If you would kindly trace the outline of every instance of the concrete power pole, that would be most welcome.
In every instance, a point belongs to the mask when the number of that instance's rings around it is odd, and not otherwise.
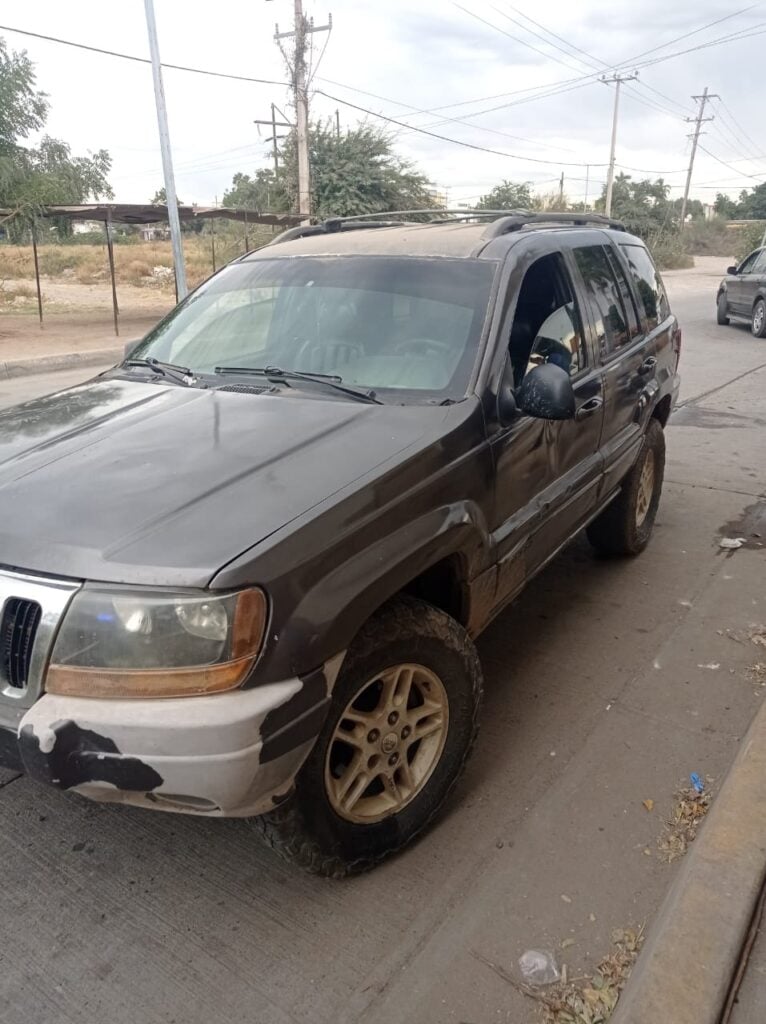
[[[177,297],[180,301],[188,292],[177,202],[163,82],[153,3],[153,0],[145,0],[145,8],[153,77],[155,97],[166,197],[175,272]]]
[[[294,31],[280,33],[277,25],[275,36],[276,41],[289,37],[295,37],[295,49],[291,68],[293,89],[296,112],[296,130],[298,173],[298,213],[305,222],[309,221],[311,201],[309,149],[307,69],[306,52],[307,47],[306,36],[312,33],[322,31],[330,31],[332,27],[332,17],[328,17],[328,24],[323,26],[314,26],[313,21],[307,21],[303,13],[302,0],[294,0]]]
[[[713,117],[703,117],[705,108],[709,99],[718,98],[717,94],[709,94],[706,85],[702,95],[692,96],[694,100],[699,102],[699,110],[696,118],[684,118],[689,123],[695,123],[695,129],[691,136],[692,144],[689,166],[685,186],[680,219],[680,229],[683,230],[685,223],[686,213],[696,151],[701,130],[701,126],[704,122],[713,120]]]
[[[610,158],[608,171],[605,204],[605,213],[607,217],[611,216],[612,200],[614,178],[616,143],[620,89],[622,81],[630,81],[638,78],[638,74],[635,72],[629,75],[617,73],[610,76],[603,76],[600,80],[606,84],[615,83],[615,97],[611,141]]]

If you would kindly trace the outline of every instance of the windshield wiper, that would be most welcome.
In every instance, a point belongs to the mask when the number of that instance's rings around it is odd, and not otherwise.
[[[189,386],[194,378],[194,374],[192,370],[188,368],[170,363],[163,362],[153,357],[147,357],[145,358],[130,358],[124,361],[123,365],[129,367],[147,367],[162,376],[165,376],[179,383]]]
[[[219,366],[214,369],[217,374],[248,375],[263,376],[274,382],[294,380],[304,380],[329,387],[356,399],[374,404],[384,404],[376,396],[374,390],[357,388],[342,384],[342,376],[331,374],[311,373],[295,370],[286,370],[275,366],[261,367],[247,367]]]

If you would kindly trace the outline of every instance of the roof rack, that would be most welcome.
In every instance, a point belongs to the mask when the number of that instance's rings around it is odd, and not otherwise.
[[[486,241],[511,232],[520,230],[528,225],[543,224],[580,226],[594,226],[616,230],[626,231],[625,225],[621,222],[599,214],[581,213],[553,212],[545,213],[515,212],[509,215],[503,215],[489,224],[483,233],[482,238]]]
[[[431,224],[455,224],[467,221],[490,220],[481,237],[486,241],[533,224],[553,224],[579,226],[597,226],[620,230],[626,230],[622,223],[599,214],[581,213],[537,213],[522,209],[504,210],[464,209],[439,209],[429,208],[364,214],[329,218],[319,223],[303,225],[286,230],[267,244],[272,245],[301,238],[352,230],[408,226],[424,222],[405,218],[429,217]]]

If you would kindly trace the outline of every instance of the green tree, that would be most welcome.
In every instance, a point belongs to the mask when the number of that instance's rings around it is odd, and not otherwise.
[[[222,204],[227,207],[237,207],[259,211],[284,212],[289,211],[289,199],[284,182],[284,175],[281,170],[279,176],[270,168],[260,168],[252,177],[243,173],[234,174],[231,188],[225,191]]]
[[[15,215],[5,224],[11,237],[21,238],[42,206],[53,204],[78,204],[102,197],[113,198],[107,175],[111,167],[111,159],[107,151],[103,149],[85,156],[73,156],[70,148],[65,142],[44,135],[35,147],[26,147],[21,144],[31,133],[44,127],[48,109],[48,97],[35,88],[34,66],[24,51],[20,53],[9,51],[4,40],[0,37],[0,207],[10,208]],[[70,222],[64,221],[56,225],[63,234],[70,230]]]
[[[753,219],[762,220],[766,219],[766,182],[755,187],[749,192],[743,191],[740,196],[737,215],[744,219]]]
[[[739,205],[736,201],[731,199],[729,196],[719,192],[716,196],[714,204],[714,209],[717,215],[730,219],[735,218],[739,215]]]
[[[501,183],[492,188],[489,192],[481,197],[476,204],[476,209],[495,210],[509,210],[518,209],[527,210],[533,207],[533,199],[529,182],[517,183],[504,179]]]
[[[338,136],[334,124],[329,121],[312,123],[310,130],[310,153],[312,213],[319,218],[391,211],[401,209],[436,208],[428,178],[394,152],[392,138],[388,133],[368,124],[362,124]],[[241,173],[234,176],[231,187],[224,195],[223,204],[229,206],[241,206],[262,211],[283,212],[297,209],[297,155],[295,135],[291,133],[285,140],[280,150],[281,165],[277,174],[271,169],[259,169],[253,177]]]
[[[167,205],[167,196],[165,187],[163,186],[156,191],[149,203],[153,205]],[[179,197],[177,197],[177,203],[180,207],[185,205],[184,201]]]
[[[670,188],[661,177],[653,181],[646,179],[634,181],[630,175],[619,173],[614,180],[611,213],[614,218],[623,221],[630,230],[644,238],[678,227],[678,212],[669,197]],[[605,208],[606,186],[604,186],[599,200],[596,201],[596,209],[603,212]]]

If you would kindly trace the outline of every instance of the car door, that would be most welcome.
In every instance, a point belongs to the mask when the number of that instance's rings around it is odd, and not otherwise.
[[[580,306],[582,301],[572,284],[571,272],[562,251],[548,252],[527,266],[510,320],[499,343],[508,347],[507,366],[513,368],[516,386],[530,369],[542,362],[553,362],[569,370],[576,398],[577,415],[570,421],[545,421],[521,414],[511,424],[500,428],[491,440],[496,476],[493,530],[498,564],[498,600],[506,599],[521,588],[525,579],[558,550],[582,524],[595,503],[602,473],[599,446],[604,408],[602,373],[596,363]]]
[[[749,255],[738,267],[736,275],[732,275],[727,278],[727,292],[729,308],[731,312],[741,316],[749,317],[756,297],[759,277],[757,267],[761,262],[764,250],[758,249]]]
[[[659,331],[672,330],[672,317],[660,328],[650,329],[639,315],[636,298],[623,259],[606,234],[601,242],[573,247],[573,254],[586,296],[586,305],[594,330],[604,374],[604,427],[600,442],[604,465],[604,492],[614,488],[635,460],[643,429],[642,414],[650,395],[658,390],[657,378]]]

